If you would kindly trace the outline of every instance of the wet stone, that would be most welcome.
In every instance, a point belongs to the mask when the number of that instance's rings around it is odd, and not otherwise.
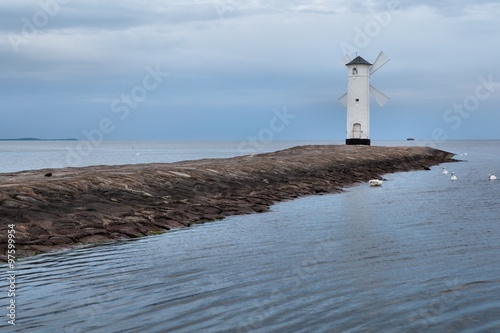
[[[0,259],[5,258],[8,224],[16,224],[16,253],[23,255],[30,255],[85,243],[95,243],[109,240],[140,237],[163,230],[186,227],[194,223],[205,223],[232,215],[267,212],[273,203],[308,195],[339,192],[342,188],[398,171],[422,170],[441,163],[453,161],[453,154],[427,147],[403,147],[311,145],[292,148],[270,153],[222,159],[209,159],[162,164],[151,164],[108,166],[97,166],[51,170],[56,176],[39,177],[46,171],[27,171],[0,175]]]

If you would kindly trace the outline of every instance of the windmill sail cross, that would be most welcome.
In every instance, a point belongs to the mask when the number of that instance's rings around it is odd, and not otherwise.
[[[343,94],[339,99],[339,100],[344,107],[347,107],[348,101],[348,94],[347,92]]]
[[[340,60],[342,64],[343,65],[344,65],[351,61],[352,60],[348,54],[346,53],[342,59]]]
[[[391,98],[387,96],[377,89],[370,84],[369,89],[370,87],[370,91],[373,95],[379,106],[383,107],[390,99]]]
[[[370,69],[370,75],[372,75],[374,73],[384,65],[390,60],[383,52],[380,52],[377,58],[374,63]]]

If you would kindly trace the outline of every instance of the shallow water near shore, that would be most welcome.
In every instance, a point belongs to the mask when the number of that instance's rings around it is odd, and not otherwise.
[[[500,332],[500,181],[487,181],[488,172],[500,175],[500,142],[448,142],[437,148],[468,155],[456,156],[468,162],[443,164],[430,170],[386,175],[383,186],[375,189],[363,184],[347,189],[345,193],[307,197],[274,205],[269,213],[229,217],[224,220],[135,240],[78,249],[20,260],[16,266],[16,326],[8,327],[6,316],[0,326],[15,332],[401,332]],[[206,156],[201,152],[191,152],[191,156],[210,157],[235,154],[234,148],[220,146]],[[442,166],[456,173],[459,179],[455,183],[442,173]],[[0,278],[6,280],[6,267],[1,265]]]

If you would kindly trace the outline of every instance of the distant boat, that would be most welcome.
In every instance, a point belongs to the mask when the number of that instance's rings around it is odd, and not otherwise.
[[[407,140],[409,141],[413,141],[416,139],[413,137],[408,137]]]

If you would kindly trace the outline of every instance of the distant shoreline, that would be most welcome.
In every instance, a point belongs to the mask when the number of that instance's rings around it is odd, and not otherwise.
[[[32,138],[15,138],[13,139],[0,139],[0,141],[78,141],[78,139],[74,138],[68,138],[50,139]]]

